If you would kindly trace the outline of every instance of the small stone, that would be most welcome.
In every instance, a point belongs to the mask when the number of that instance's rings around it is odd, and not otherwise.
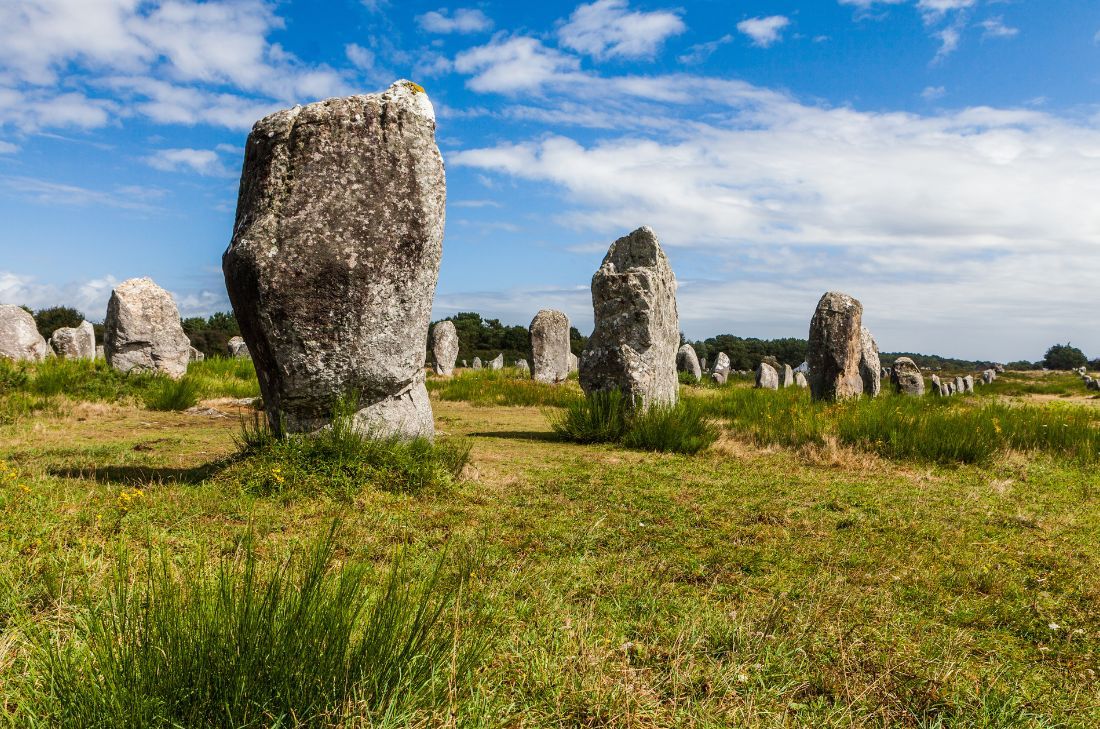
[[[0,305],[0,356],[15,361],[43,361],[51,351],[45,340],[38,331],[33,316],[27,311],[16,305]]]
[[[569,359],[569,368],[571,373],[579,371],[579,358],[575,353],[570,352]]]
[[[450,320],[442,320],[433,325],[431,333],[431,345],[434,363],[434,373],[441,376],[452,376],[454,369],[455,361],[459,351],[459,340],[454,323]]]
[[[497,370],[502,370],[504,366],[504,360],[503,353],[500,353],[493,359],[488,363],[488,369],[496,371]]]
[[[758,389],[764,389],[777,390],[779,387],[779,376],[776,370],[771,364],[762,361],[756,371],[755,387]]]
[[[529,374],[530,370],[527,360],[522,358],[515,361],[515,367],[522,372]]]
[[[716,372],[721,371],[728,373],[730,369],[731,363],[727,354],[721,351],[716,358],[712,369]]]
[[[683,344],[677,352],[677,371],[689,373],[697,382],[702,378],[702,369],[694,348],[688,344]]]
[[[83,320],[79,327],[65,327],[55,330],[50,340],[50,345],[58,357],[69,359],[81,359],[94,360],[96,349],[94,328],[92,324]]]
[[[781,371],[779,371],[779,387],[784,388],[790,387],[794,385],[794,371],[789,365],[784,364]]]
[[[726,384],[728,377],[728,371],[724,370],[716,370],[711,373],[711,379],[717,384],[722,385]]]
[[[795,385],[800,388],[805,389],[809,388],[809,383],[807,379],[805,374],[801,371],[796,371],[794,376],[795,378]]]
[[[974,377],[971,375],[967,375],[962,378],[963,390],[964,393],[974,393]]]
[[[227,349],[230,357],[237,358],[250,358],[249,350],[242,336],[234,336],[228,340]]]
[[[189,362],[199,362],[204,361],[205,357],[204,353],[193,346],[191,346],[189,352]]]
[[[860,333],[861,353],[859,370],[863,385],[863,392],[871,397],[875,397],[879,395],[881,388],[881,367],[877,343],[867,327],[861,327]]]
[[[474,369],[482,369],[483,365],[481,359],[475,356],[472,367]]]

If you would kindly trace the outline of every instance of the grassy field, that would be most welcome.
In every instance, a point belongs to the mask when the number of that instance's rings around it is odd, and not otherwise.
[[[581,397],[574,381],[552,389],[493,372],[430,383],[442,450],[399,455],[433,476],[410,485],[383,468],[317,465],[316,447],[271,446],[243,436],[239,406],[206,401],[229,416],[149,410],[144,384],[90,374],[79,387],[51,389],[0,371],[0,514],[0,717],[10,726],[86,726],[97,712],[147,709],[145,725],[158,726],[156,699],[197,670],[208,706],[237,706],[250,696],[264,707],[202,714],[194,691],[175,713],[204,726],[715,727],[737,726],[1091,727],[1100,725],[1100,487],[1092,446],[1100,416],[1096,401],[1037,403],[1008,376],[999,389],[968,397],[816,406],[798,392],[756,393],[742,383],[682,390],[722,428],[719,442],[694,455],[655,453],[609,444],[563,443],[550,427],[555,415]],[[215,362],[189,373],[206,398],[250,397],[255,391],[235,366]],[[317,690],[308,714],[293,714],[285,686],[324,685],[322,667],[371,690]],[[247,611],[281,626],[341,626],[339,642],[313,627],[288,648],[242,616]],[[415,648],[415,680],[383,669],[405,653],[377,638],[380,624]],[[244,660],[232,651],[235,638],[255,636],[287,670],[268,676],[255,649]],[[309,555],[319,555],[329,581],[308,592]],[[313,593],[318,606],[366,601],[364,613],[304,607]],[[1027,376],[1027,387],[1065,388],[1061,375]],[[228,652],[185,652],[195,636]],[[942,450],[969,429],[977,433],[960,452]],[[218,586],[241,584],[249,568],[261,575],[238,593]],[[115,699],[123,685],[144,686],[141,696]],[[131,626],[170,624],[171,630],[138,630]],[[257,604],[270,612],[228,609]]]

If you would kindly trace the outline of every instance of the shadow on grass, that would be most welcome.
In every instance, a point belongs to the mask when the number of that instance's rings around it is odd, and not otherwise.
[[[197,485],[207,480],[231,464],[233,459],[221,459],[193,467],[142,466],[126,465],[118,465],[54,468],[50,468],[46,471],[52,476],[66,478],[89,479],[102,483],[132,486],[154,483],[161,484],[178,484]]]
[[[516,440],[525,440],[545,442],[562,442],[562,438],[552,431],[494,431],[492,432],[476,432],[469,434],[473,437],[483,437]]]

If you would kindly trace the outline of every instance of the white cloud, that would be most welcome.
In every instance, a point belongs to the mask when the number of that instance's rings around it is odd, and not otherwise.
[[[164,191],[157,188],[146,188],[130,186],[119,186],[111,190],[84,187],[24,176],[0,176],[0,194],[4,194],[47,206],[101,206],[148,213],[158,211],[154,201],[164,196]]]
[[[927,101],[932,101],[937,100],[946,95],[946,88],[943,86],[928,86],[921,93],[922,98]]]
[[[450,13],[445,7],[437,11],[432,11],[416,17],[419,25],[427,32],[441,34],[459,33],[463,34],[483,32],[493,29],[493,22],[481,9],[459,8]]]
[[[970,8],[977,4],[977,0],[918,0],[917,7],[924,16],[927,22],[935,22],[942,18],[949,12]]]
[[[671,11],[654,11],[650,12],[630,11],[627,0],[598,0],[592,3],[578,6],[571,15],[568,21],[559,28],[558,37],[563,46],[598,59],[615,58],[637,59],[654,57],[668,38],[682,33],[687,29],[679,14]]]
[[[559,81],[579,70],[579,61],[556,50],[548,48],[535,38],[523,36],[508,37],[499,36],[488,44],[463,51],[457,55],[454,61],[454,69],[460,73],[474,76],[466,83],[473,91],[486,92],[513,93],[537,88],[552,81]]]
[[[940,40],[940,46],[932,62],[934,64],[940,62],[953,53],[958,48],[961,38],[961,29],[957,26],[949,26],[938,31],[933,35]]]
[[[689,331],[800,332],[822,291],[838,287],[862,298],[885,348],[992,357],[1040,356],[1043,340],[1071,337],[1100,351],[1100,338],[1083,324],[1079,312],[1096,300],[1094,272],[1100,264],[1100,220],[1090,213],[1100,192],[1100,130],[1090,123],[1069,121],[1039,111],[980,107],[928,115],[865,112],[804,104],[785,96],[746,85],[706,94],[699,90],[718,81],[650,78],[649,88],[688,87],[721,122],[687,119],[651,139],[629,131],[591,142],[562,135],[449,153],[448,164],[484,174],[559,189],[568,203],[556,221],[588,237],[609,241],[643,223],[655,226],[675,261],[702,257],[698,268],[717,279],[681,285],[681,312]],[[625,121],[634,113],[626,106],[619,111]],[[760,314],[760,301],[769,301],[767,315]],[[551,96],[544,104],[555,107],[562,100]]]
[[[1015,37],[1019,32],[1018,28],[1011,27],[1004,24],[1003,17],[997,16],[985,20],[978,24],[983,30],[983,38],[1008,38]]]
[[[98,322],[103,320],[111,290],[120,282],[111,275],[79,282],[71,282],[61,285],[40,283],[34,277],[21,275],[7,271],[0,271],[0,303],[23,305],[36,309],[60,305],[74,306],[92,321]]]
[[[686,52],[678,57],[678,61],[685,64],[692,65],[698,64],[707,60],[716,50],[722,46],[732,42],[733,38],[732,34],[727,34],[713,41],[696,44],[689,47]]]
[[[790,20],[786,16],[776,15],[765,17],[757,17],[744,20],[737,24],[737,29],[752,39],[754,45],[766,48],[780,40],[782,30],[790,24]]]
[[[1,140],[0,141],[0,154],[12,154],[18,151],[19,147],[14,144]]]
[[[226,168],[215,150],[184,148],[158,150],[144,159],[148,164],[158,170],[173,172],[187,170],[206,176],[232,176],[231,172]]]
[[[353,65],[362,70],[373,70],[375,63],[375,55],[373,51],[356,44],[349,44],[345,46],[345,53],[348,59]]]

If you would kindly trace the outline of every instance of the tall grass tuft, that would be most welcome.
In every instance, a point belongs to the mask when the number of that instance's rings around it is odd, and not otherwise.
[[[144,571],[135,574],[123,554],[111,579],[106,600],[83,609],[73,636],[54,641],[44,637],[42,656],[49,694],[46,700],[51,726],[92,728],[334,726],[353,708],[372,717],[405,715],[419,708],[446,705],[449,688],[460,687],[484,652],[484,632],[477,623],[456,634],[461,596],[469,581],[471,563],[461,564],[456,575],[446,574],[442,557],[428,574],[415,574],[400,557],[377,582],[366,566],[351,563],[334,570],[335,527],[302,556],[267,569],[261,565],[250,537],[235,558],[222,560],[211,573],[200,564],[197,569],[175,570],[166,556],[150,557]]]
[[[468,402],[476,406],[525,406],[570,407],[583,397],[574,379],[558,384],[539,383],[531,379],[528,373],[515,369],[495,370],[460,370],[450,378],[428,378],[427,389],[443,400]]]
[[[808,444],[820,445],[825,442],[829,418],[825,407],[812,401],[808,392],[800,388],[787,388],[776,391],[739,387],[720,388],[719,394],[695,399],[701,409],[711,416],[727,420],[735,431],[739,432],[761,445],[801,446]]]
[[[281,438],[272,433],[265,419],[256,413],[250,421],[244,421],[238,438],[239,462],[233,467],[242,486],[248,492],[264,495],[286,492],[323,493],[349,499],[367,484],[391,492],[411,493],[426,489],[443,489],[453,484],[468,462],[471,446],[468,441],[440,437],[435,440],[394,436],[377,436],[361,432],[354,424],[353,414],[356,408],[349,399],[337,404],[331,426],[310,434],[289,434]]]
[[[144,403],[148,409],[160,411],[183,411],[195,406],[200,401],[200,392],[198,384],[195,380],[186,375],[177,381],[165,376],[157,376],[155,380],[145,391],[143,395]]]
[[[627,415],[623,394],[618,389],[592,393],[571,403],[561,412],[551,417],[551,426],[554,432],[564,439],[583,444],[603,442],[616,442],[622,439],[627,430]]]
[[[239,398],[256,398],[260,396],[259,384],[253,360],[246,358],[209,357],[202,361],[193,362],[188,366],[187,376],[195,381],[203,398],[227,397]]]
[[[719,431],[709,420],[705,412],[697,403],[680,401],[675,405],[655,405],[643,411],[631,412],[626,407],[624,395],[617,390],[592,393],[551,418],[551,428],[564,439],[580,443],[619,442],[626,447],[641,450],[694,454],[708,447],[718,439]]]

